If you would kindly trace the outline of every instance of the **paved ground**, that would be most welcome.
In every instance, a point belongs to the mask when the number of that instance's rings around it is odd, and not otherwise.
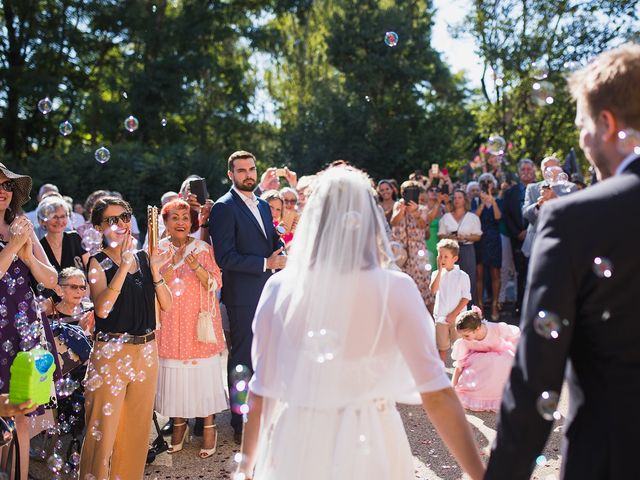
[[[152,465],[147,466],[144,478],[149,480],[182,479],[229,479],[234,467],[233,456],[239,450],[233,441],[233,432],[229,424],[229,413],[225,412],[217,416],[217,423],[219,430],[218,451],[211,458],[203,460],[197,457],[201,442],[201,438],[196,437],[179,453],[172,455],[165,453],[158,456]],[[412,406],[400,405],[399,410],[403,419],[414,457],[415,471],[415,478],[427,480],[443,479],[447,480],[464,478],[455,461],[437,435],[433,427],[420,406]],[[564,417],[554,425],[553,432],[543,453],[544,457],[534,472],[533,479],[550,480],[558,478],[560,461],[559,450],[562,426],[567,409],[567,394],[563,391],[560,402],[559,411]],[[486,454],[495,435],[496,415],[492,413],[483,413],[467,412],[467,418],[472,426],[476,441],[482,451]],[[31,472],[35,478],[44,480],[52,477],[46,468],[46,463],[32,462]],[[510,317],[503,320],[513,321]],[[161,425],[166,420],[161,418]]]

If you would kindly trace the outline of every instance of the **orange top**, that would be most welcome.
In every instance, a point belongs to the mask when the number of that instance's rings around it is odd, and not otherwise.
[[[160,326],[156,333],[159,358],[184,360],[208,358],[220,353],[226,348],[222,327],[219,304],[215,290],[221,287],[222,283],[221,272],[215,261],[212,247],[204,241],[194,239],[186,247],[185,256],[190,253],[194,254],[202,266],[215,281],[216,285],[211,292],[201,283],[193,270],[182,260],[174,266],[174,278],[168,282],[173,298],[171,311],[160,313]],[[202,304],[202,310],[208,310],[214,313],[213,321],[217,344],[199,342],[197,336],[197,326]],[[161,250],[170,243],[169,239],[162,239],[159,245]],[[183,282],[177,282],[175,278],[179,278]]]

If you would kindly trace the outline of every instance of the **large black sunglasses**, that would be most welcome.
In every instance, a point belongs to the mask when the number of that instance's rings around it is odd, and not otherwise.
[[[113,226],[118,224],[119,220],[122,220],[122,222],[127,223],[131,222],[132,214],[128,212],[124,212],[119,215],[115,216],[109,216],[103,219],[103,222],[106,222],[109,226]]]
[[[0,189],[1,189],[8,192],[13,192],[13,191],[15,187],[15,182],[11,180],[8,180],[8,181],[1,183],[0,184]]]

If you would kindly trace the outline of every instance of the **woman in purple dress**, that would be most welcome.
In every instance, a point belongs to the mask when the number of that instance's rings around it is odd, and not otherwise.
[[[13,173],[0,163],[0,276],[0,356],[0,394],[6,394],[9,390],[11,364],[19,351],[28,351],[41,343],[41,333],[45,334],[48,344],[54,345],[52,334],[45,316],[41,314],[41,307],[37,295],[31,289],[32,279],[43,288],[55,288],[57,281],[57,274],[51,265],[34,233],[32,224],[22,213],[22,205],[28,201],[32,183],[31,177]],[[28,475],[29,449],[29,427],[25,415],[18,413],[15,417],[16,430],[20,447],[20,480],[26,480]],[[53,350],[54,358],[58,357]]]

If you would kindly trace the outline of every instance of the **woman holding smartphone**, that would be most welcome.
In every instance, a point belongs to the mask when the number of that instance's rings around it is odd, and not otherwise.
[[[95,228],[103,233],[107,244],[105,249],[90,258],[89,265],[89,279],[92,299],[95,306],[95,340],[85,381],[86,433],[82,449],[79,478],[112,478],[133,479],[142,478],[147,454],[149,427],[152,416],[158,369],[158,362],[155,338],[156,318],[156,299],[162,311],[170,310],[172,302],[171,294],[160,272],[160,267],[169,260],[170,252],[162,254],[155,252],[150,258],[145,251],[132,252],[131,207],[122,199],[107,197],[97,201],[92,211],[91,220]]]
[[[426,304],[430,309],[435,299],[429,288],[431,269],[426,267],[429,264],[425,241],[429,227],[428,212],[427,207],[418,204],[420,193],[424,190],[422,184],[413,180],[409,180],[402,183],[401,188],[401,199],[395,203],[390,223],[392,230],[393,240],[398,242],[404,246],[407,252],[407,261],[402,267],[403,271],[414,279]]]

